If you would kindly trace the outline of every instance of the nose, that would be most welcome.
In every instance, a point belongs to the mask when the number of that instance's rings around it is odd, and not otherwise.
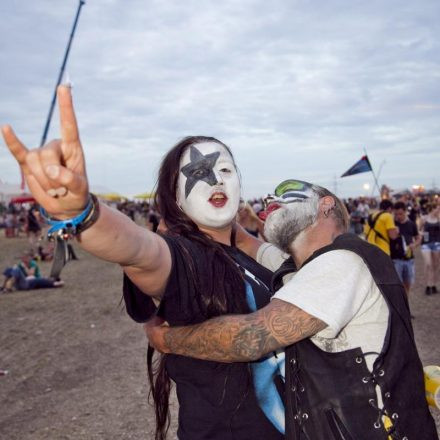
[[[223,177],[222,177],[221,173],[217,172],[219,171],[214,171],[215,176],[217,181],[217,185],[223,185],[224,183]]]

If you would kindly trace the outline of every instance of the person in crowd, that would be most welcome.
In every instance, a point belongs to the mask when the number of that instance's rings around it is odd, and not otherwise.
[[[367,222],[368,217],[370,213],[370,207],[367,200],[363,197],[359,197],[359,199],[357,199],[357,210],[360,214],[361,218],[361,223],[364,224]]]
[[[42,229],[40,224],[38,206],[32,205],[27,211],[25,228],[28,238],[30,246],[31,251],[34,252],[37,250],[37,243],[40,238]]]
[[[212,317],[230,313],[247,313],[267,303],[270,296],[268,287],[271,273],[235,247],[233,228],[240,200],[240,179],[232,153],[226,145],[213,137],[195,136],[184,138],[165,155],[160,168],[156,194],[156,205],[162,217],[165,232],[160,235],[139,226],[123,214],[100,203],[89,191],[84,158],[69,88],[62,86],[58,89],[62,139],[50,142],[42,148],[29,151],[19,140],[8,125],[2,129],[6,143],[20,165],[32,194],[53,222],[53,226],[63,230],[66,221],[77,226],[71,231],[85,250],[105,260],[120,264],[124,272],[124,296],[128,313],[138,322],[144,322],[155,312],[173,326],[201,322]],[[282,440],[284,428],[284,409],[273,379],[283,358],[274,355],[258,362],[229,364],[195,360],[182,356],[166,356],[161,358],[156,375],[151,366],[152,355],[149,351],[151,388],[156,407],[156,439],[165,439],[167,427],[170,378],[175,382],[179,404],[178,440],[253,440],[257,438],[268,440]]]
[[[440,204],[437,199],[433,202],[426,204],[426,210],[427,214],[421,218],[421,227],[423,239],[421,248],[421,252],[424,264],[425,278],[426,285],[425,292],[428,295],[438,293],[436,285],[438,279],[440,268]]]
[[[17,226],[16,215],[14,211],[8,210],[8,211],[5,216],[5,237],[10,238],[17,236]]]
[[[54,253],[55,247],[54,242],[49,241],[46,245],[42,245],[41,241],[37,248],[37,256],[40,261],[52,261],[54,257]]]
[[[362,234],[363,230],[363,225],[365,222],[362,211],[358,209],[359,203],[357,200],[354,200],[350,212],[349,210],[350,218],[350,232],[355,234],[358,235]]]
[[[378,246],[381,249],[388,255],[390,255],[390,240],[396,239],[398,235],[398,230],[396,227],[392,214],[393,203],[387,199],[383,199],[379,205],[379,211],[369,215],[366,223],[364,227],[364,233],[367,241]]]
[[[17,264],[4,270],[3,274],[5,277],[2,289],[3,292],[10,292],[14,288],[18,290],[30,290],[44,288],[62,287],[65,282],[51,278],[42,277],[41,274],[40,269],[32,253],[28,252],[23,255]]]
[[[415,279],[414,253],[416,247],[420,245],[421,241],[421,236],[415,223],[409,219],[408,215],[407,206],[402,202],[396,202],[394,205],[394,216],[395,224],[399,232],[399,236],[390,242],[391,257],[397,272],[405,288],[407,296]]]
[[[160,219],[160,217],[159,213],[155,210],[153,206],[150,206],[150,207],[146,215],[147,219],[146,223],[147,227],[147,228],[153,232],[157,232],[158,227]]]
[[[200,324],[184,327],[159,326],[156,318],[146,325],[147,336],[152,344],[164,352],[216,361],[241,362],[259,359],[274,350],[286,347],[285,395],[286,405],[286,439],[291,440],[365,439],[374,440],[414,438],[429,440],[437,439],[436,428],[426,402],[422,367],[415,344],[406,295],[389,257],[382,251],[353,234],[347,234],[348,217],[342,202],[325,188],[295,180],[280,183],[266,208],[265,234],[269,242],[292,255],[273,280],[276,287],[287,266],[297,271],[289,281],[276,292],[270,304],[249,315],[233,315],[218,317]]]
[[[256,237],[264,237],[264,224],[261,220],[257,215],[250,204],[243,201],[240,205],[237,216],[237,222],[250,234]]]

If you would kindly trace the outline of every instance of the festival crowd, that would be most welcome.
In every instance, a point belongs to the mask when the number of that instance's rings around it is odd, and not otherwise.
[[[344,440],[383,440],[438,440],[437,430],[426,400],[423,369],[414,336],[407,296],[414,276],[411,262],[417,245],[426,256],[426,295],[436,294],[440,246],[440,211],[438,194],[417,200],[408,197],[398,200],[383,199],[378,202],[364,199],[343,201],[325,187],[292,178],[282,182],[262,200],[242,203],[239,171],[230,147],[213,137],[188,136],[169,149],[160,166],[155,200],[156,234],[148,206],[138,207],[130,202],[119,205],[120,211],[110,208],[89,191],[84,155],[69,87],[59,86],[57,95],[61,122],[61,139],[29,151],[9,126],[2,127],[3,138],[21,168],[32,193],[56,233],[73,235],[82,249],[103,260],[119,265],[123,271],[123,297],[129,317],[143,325],[148,339],[147,368],[156,417],[155,440],[167,439],[171,382],[175,383],[179,407],[177,437],[181,440]],[[21,261],[27,276],[36,277],[35,263]],[[151,229],[132,221],[141,212],[151,225]],[[7,274],[19,288],[13,267]]]

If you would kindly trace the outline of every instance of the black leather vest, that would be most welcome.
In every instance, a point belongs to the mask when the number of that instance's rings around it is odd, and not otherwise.
[[[362,258],[368,267],[389,308],[389,320],[383,348],[375,362],[372,373],[368,370],[363,353],[360,348],[334,353],[324,352],[308,339],[292,345],[286,349],[286,439],[291,440],[382,440],[397,439],[438,440],[436,428],[426,402],[422,366],[415,344],[408,305],[404,289],[399,280],[391,260],[381,249],[360,239],[355,234],[342,234],[333,243],[315,252],[304,264],[328,251],[341,249],[353,251]],[[380,386],[385,406],[381,409],[377,408],[376,385]],[[384,411],[394,424],[388,433],[382,422]],[[286,273],[287,262],[282,269],[282,274]]]

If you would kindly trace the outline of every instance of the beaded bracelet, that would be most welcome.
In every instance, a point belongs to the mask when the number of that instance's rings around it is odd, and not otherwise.
[[[71,219],[61,220],[56,218],[50,217],[44,208],[40,207],[40,213],[45,221],[52,226],[48,231],[47,235],[49,239],[53,238],[55,232],[60,238],[66,239],[78,235],[91,226],[96,222],[99,216],[99,202],[97,198],[94,194],[90,193],[88,202],[85,209],[77,216]]]

